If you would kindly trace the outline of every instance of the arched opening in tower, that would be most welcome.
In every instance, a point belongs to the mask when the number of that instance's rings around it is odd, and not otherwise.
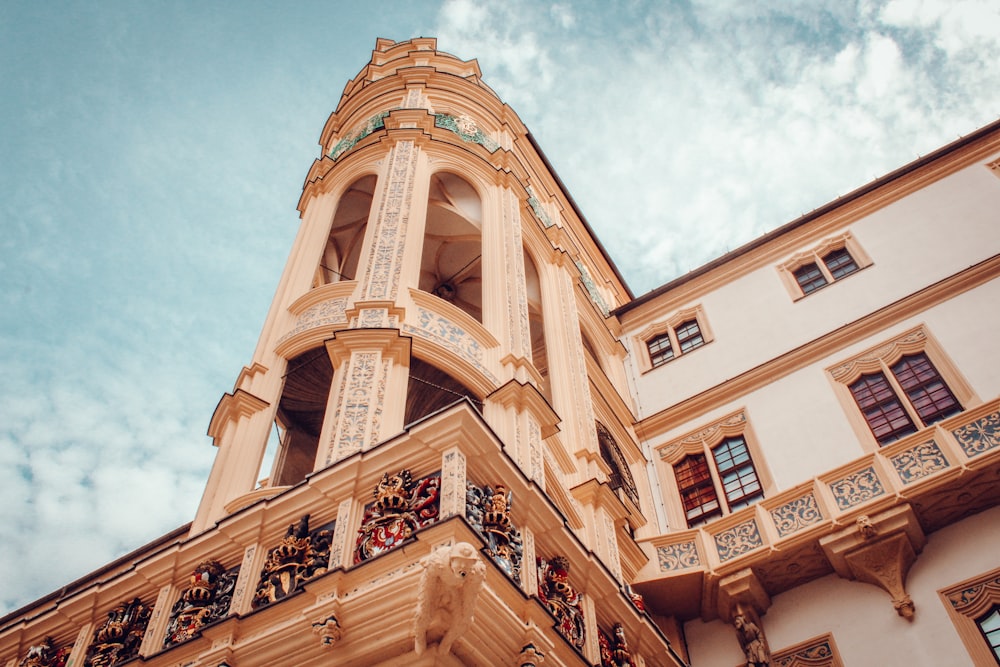
[[[276,416],[280,434],[280,443],[270,478],[272,487],[298,483],[314,470],[320,434],[328,401],[333,375],[332,365],[326,347],[318,347],[303,353],[288,362],[283,389]]]
[[[532,362],[542,378],[541,392],[551,403],[552,397],[548,377],[549,373],[542,303],[542,294],[539,276],[536,266],[530,254],[525,250],[524,255],[526,287]]]
[[[420,274],[418,287],[453,304],[482,323],[483,298],[482,279],[482,206],[480,197],[472,186],[462,178],[447,172],[438,172],[431,177]]]
[[[450,374],[416,357],[411,357],[406,401],[404,423],[408,425],[421,419],[464,398],[470,399],[478,410],[482,412],[482,400],[470,389]]]
[[[357,180],[344,192],[339,201],[322,258],[314,279],[314,287],[344,280],[353,280],[357,278],[357,271],[368,219],[371,209],[376,182],[375,175],[368,175]]]

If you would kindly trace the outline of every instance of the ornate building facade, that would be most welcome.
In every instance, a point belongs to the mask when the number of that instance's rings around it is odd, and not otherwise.
[[[483,82],[477,65],[438,51],[432,38],[397,43],[382,39],[326,123],[299,202],[302,221],[253,357],[215,409],[208,431],[219,451],[192,523],[0,621],[0,662],[4,667],[143,664],[248,667],[268,665],[572,665],[631,666],[771,664],[778,665],[992,664],[1000,650],[1000,348],[995,344],[1000,296],[1000,124],[991,125],[639,298],[633,296],[522,122]],[[272,465],[262,470],[267,441],[276,424],[281,443]]]

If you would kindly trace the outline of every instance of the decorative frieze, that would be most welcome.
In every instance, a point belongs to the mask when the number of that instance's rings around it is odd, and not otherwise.
[[[529,185],[526,189],[529,196],[527,201],[538,220],[542,223],[543,227],[547,228],[552,227],[554,223],[535,194],[532,188]]]
[[[615,623],[610,634],[598,628],[598,637],[601,663],[601,667],[634,667],[635,663],[633,662],[626,638],[624,629],[621,623]]]
[[[562,556],[556,556],[549,560],[538,557],[537,566],[539,583],[538,588],[538,597],[557,621],[556,629],[568,642],[578,649],[583,649],[586,637],[582,597],[569,582],[569,560]]]
[[[992,412],[966,425],[951,431],[968,458],[975,457],[1000,445],[1000,412]]]
[[[18,663],[18,667],[65,667],[73,645],[58,647],[55,639],[47,635],[40,644],[31,646],[23,659]]]
[[[378,113],[368,119],[365,124],[350,134],[341,139],[329,152],[327,156],[335,161],[345,153],[355,146],[357,143],[377,130],[384,129],[384,120],[389,114],[391,110],[387,110]]]
[[[934,441],[930,440],[919,444],[911,448],[889,458],[901,481],[905,484],[909,484],[934,472],[948,468],[949,464],[944,454]]]
[[[278,545],[269,551],[252,602],[253,608],[260,608],[286,597],[307,581],[325,572],[328,564],[334,521],[312,530],[309,527],[309,515],[304,515],[298,523],[290,525],[284,537]]]
[[[790,501],[770,511],[771,517],[780,538],[784,537],[824,520],[814,495],[810,492],[805,495]]]
[[[418,529],[436,522],[439,517],[440,474],[436,473],[414,481],[410,472],[405,469],[393,475],[385,473],[373,491],[374,501],[366,507],[361,527],[358,532],[354,554],[354,563],[358,564],[405,542]]]
[[[661,572],[667,572],[701,566],[701,561],[697,550],[696,543],[691,541],[656,547],[658,563]]]
[[[104,624],[97,628],[86,656],[84,667],[113,667],[137,657],[142,640],[151,615],[151,609],[137,597],[130,601],[123,602],[110,611]]]
[[[346,313],[347,297],[330,299],[314,305],[308,308],[298,315],[292,328],[278,340],[277,346],[280,346],[283,342],[301,332],[321,327],[347,323]]]
[[[829,484],[830,489],[840,510],[846,510],[872,499],[885,494],[885,490],[873,466],[870,466]]]
[[[480,486],[470,481],[466,485],[466,515],[469,522],[487,543],[486,549],[489,556],[511,578],[520,585],[523,550],[520,533],[510,520],[510,512],[513,501],[512,493],[503,484]]]
[[[579,260],[573,261],[580,273],[580,279],[591,300],[597,307],[604,317],[608,317],[610,312],[609,307],[592,279],[586,266]]]
[[[744,554],[763,545],[763,541],[759,528],[755,519],[751,518],[713,536],[719,558],[723,562]]]
[[[501,145],[482,131],[474,119],[464,113],[458,117],[446,114],[435,114],[435,126],[453,132],[464,142],[479,144],[491,153],[495,152]]]
[[[222,564],[214,560],[206,560],[198,565],[189,578],[189,587],[185,589],[171,609],[170,618],[163,644],[166,647],[185,641],[197,635],[202,627],[228,614],[240,569],[239,565],[226,570]]]

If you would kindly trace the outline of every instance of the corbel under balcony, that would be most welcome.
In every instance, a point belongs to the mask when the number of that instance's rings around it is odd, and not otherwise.
[[[857,518],[856,525],[847,527],[833,534],[820,539],[820,544],[836,572],[846,579],[862,581],[883,588],[892,598],[893,607],[899,615],[909,620],[914,616],[915,606],[905,589],[906,575],[927,540],[910,505],[901,505],[872,516],[862,515]]]

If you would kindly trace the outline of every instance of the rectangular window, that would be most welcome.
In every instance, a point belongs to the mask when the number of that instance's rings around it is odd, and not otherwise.
[[[680,493],[688,525],[692,526],[714,516],[721,514],[719,502],[706,458],[703,454],[691,454],[674,466],[675,476]]]
[[[858,266],[846,248],[841,248],[828,253],[823,257],[823,261],[835,281],[858,270]]]
[[[696,306],[676,313],[666,321],[655,324],[636,336],[636,343],[646,346],[649,363],[645,370],[656,368],[712,341],[712,336],[700,306]]]
[[[657,367],[669,361],[674,358],[674,354],[669,335],[667,334],[662,334],[646,342],[652,367]]]
[[[879,372],[863,375],[848,387],[879,445],[884,445],[917,431],[917,421],[922,426],[927,426],[961,411],[962,407],[926,354],[922,352],[901,358],[889,368],[896,387],[885,373]]]
[[[793,273],[798,284],[804,294],[808,294],[828,284],[828,282],[817,264],[811,263],[802,266],[795,270]]]
[[[704,340],[699,327],[697,320],[690,320],[678,326],[675,331],[677,337],[681,352],[685,353],[704,344]]]
[[[745,439],[741,436],[726,438],[718,445],[711,449],[730,512],[741,508],[762,497],[762,488],[748,450]]]
[[[978,627],[984,638],[998,665],[1000,665],[1000,605],[994,607],[991,611],[976,621]]]

